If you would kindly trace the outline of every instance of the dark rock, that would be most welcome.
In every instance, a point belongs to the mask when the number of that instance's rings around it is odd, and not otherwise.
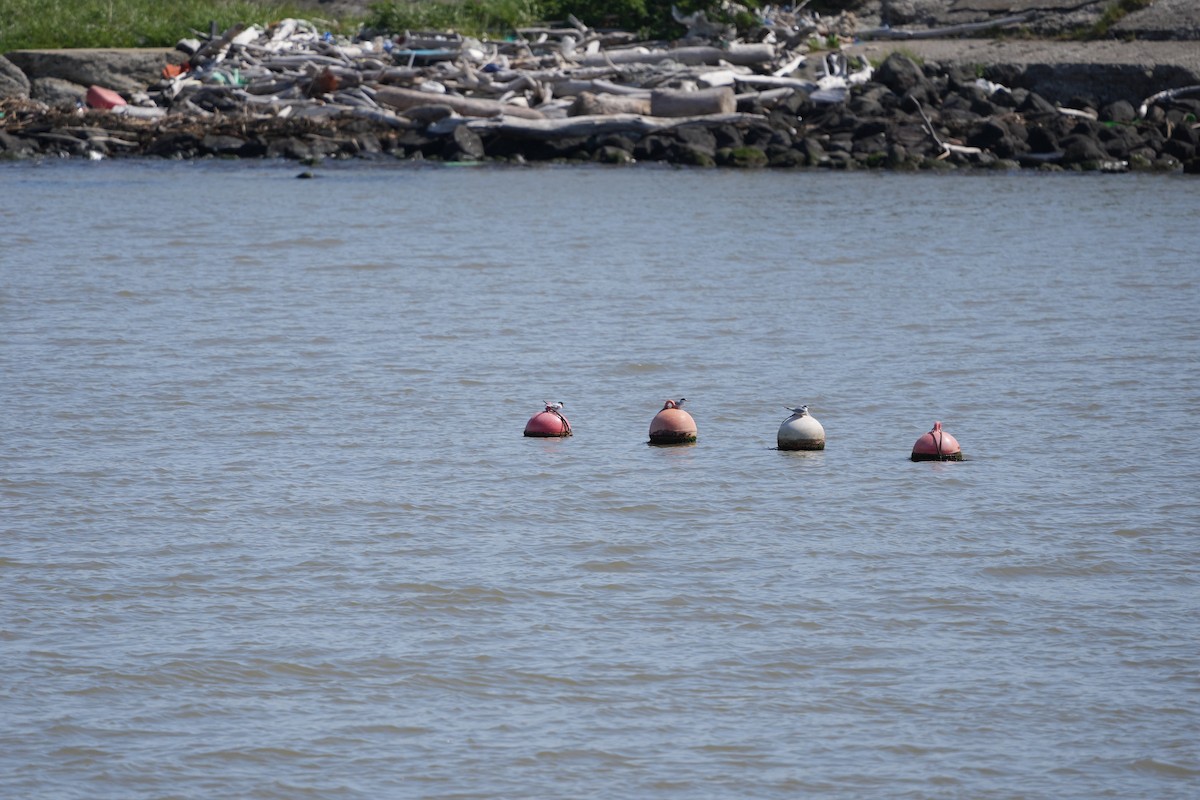
[[[723,124],[714,126],[710,129],[714,137],[717,148],[736,148],[740,147],[744,144],[744,140],[742,132],[737,126],[730,124]]]
[[[484,145],[478,133],[463,123],[454,128],[448,138],[442,154],[443,159],[449,161],[477,161],[483,159],[485,155]]]
[[[918,148],[931,140],[927,131],[919,125],[913,124],[896,125],[891,131],[891,137],[894,142],[910,149]]]
[[[613,147],[624,150],[631,155],[635,147],[635,141],[628,136],[621,134],[610,133],[594,136],[588,143],[589,148],[595,150],[606,147]]]
[[[799,142],[797,146],[804,155],[806,163],[811,166],[820,166],[828,163],[829,157],[822,145],[814,137],[805,137]]]
[[[201,155],[201,140],[191,133],[179,132],[177,133],[168,133],[153,140],[146,148],[146,154],[154,156],[178,159],[191,159]]]
[[[593,154],[593,160],[601,163],[619,165],[633,164],[635,160],[631,152],[622,148],[610,145],[605,145],[596,149]]]
[[[1200,143],[1200,135],[1197,130],[1193,125],[1194,123],[1185,119],[1174,126],[1170,136],[1170,140],[1180,141],[1193,147]]]
[[[856,128],[853,133],[853,139],[858,140],[877,136],[884,133],[889,129],[889,125],[887,121],[883,119],[868,119]]]
[[[783,143],[783,132],[774,130],[769,124],[751,123],[741,132],[744,145],[765,149],[770,143]],[[787,134],[787,140],[790,144],[791,135]]]
[[[703,167],[716,167],[715,149],[711,152],[705,148],[700,148],[688,143],[677,143],[670,149],[668,160],[674,163],[685,165]]]
[[[1143,145],[1143,139],[1134,126],[1130,125],[1110,125],[1101,129],[1097,137],[1103,148],[1111,157],[1122,159],[1127,159],[1130,153]]]
[[[1100,110],[1099,119],[1102,121],[1108,121],[1122,123],[1131,122],[1136,119],[1136,111],[1130,102],[1124,100],[1120,100],[1115,102],[1107,104]]]
[[[0,154],[10,157],[24,157],[33,154],[36,150],[35,144],[24,138],[0,130]]]
[[[804,154],[793,147],[785,147],[778,145],[770,145],[767,150],[768,166],[775,168],[797,168],[805,166],[806,162]]]
[[[690,124],[676,127],[672,132],[675,139],[679,144],[694,151],[706,154],[711,160],[715,155],[717,148],[717,141],[715,136],[705,125]],[[688,160],[683,163],[692,163]]]
[[[202,153],[221,156],[239,156],[247,144],[246,140],[236,136],[215,134],[207,134],[200,140],[200,149]]]
[[[1021,104],[1016,107],[1018,111],[1027,115],[1043,115],[1058,114],[1057,107],[1044,98],[1039,94],[1035,92],[1029,92],[1026,98]]]
[[[885,110],[880,102],[875,98],[867,95],[854,98],[850,103],[849,107],[857,117],[864,118],[881,117],[885,115]]]
[[[1042,126],[1033,126],[1028,129],[1028,134],[1026,140],[1031,152],[1036,153],[1047,153],[1056,151],[1060,149],[1058,138],[1050,129]]]
[[[157,48],[135,49],[96,49],[22,50],[6,54],[8,59],[26,74],[31,80],[41,78],[57,78],[84,86],[98,85],[126,94],[143,90],[160,79],[163,66],[168,63],[181,64],[187,59],[186,54],[170,49]]]
[[[316,155],[308,142],[297,137],[288,136],[271,140],[267,148],[266,157],[271,158],[282,158],[290,160],[302,161],[312,158]],[[187,158],[192,156],[183,155],[183,151],[172,153],[172,157],[180,157]],[[199,141],[196,148],[199,149]]]
[[[1097,164],[1109,159],[1108,154],[1104,151],[1096,140],[1088,136],[1080,134],[1072,134],[1061,141],[1063,156],[1063,164]]]
[[[994,119],[987,119],[967,140],[967,145],[988,149],[993,149],[1003,143],[1008,142],[1007,154],[1011,154],[1012,148],[1011,133],[1003,123]]]
[[[666,160],[675,141],[670,137],[663,134],[652,134],[644,137],[636,143],[633,152],[634,157],[639,160],[656,161]]]
[[[30,97],[51,106],[75,106],[83,102],[87,91],[86,87],[58,78],[47,77],[43,78],[37,78],[31,81]]]
[[[28,97],[31,89],[30,81],[23,71],[4,56],[0,55],[0,99],[12,97]]]
[[[756,168],[765,167],[769,160],[765,152],[761,148],[750,146],[744,146],[736,148],[722,148],[716,152],[716,161],[719,165],[742,168]]]
[[[876,81],[886,86],[895,94],[899,96],[904,96],[916,89],[924,91],[928,89],[930,85],[919,66],[909,58],[899,53],[894,52],[888,56],[884,62],[874,73],[872,77]]]
[[[795,89],[788,97],[779,102],[776,108],[784,110],[793,115],[807,116],[813,107],[808,92],[802,89]]]
[[[377,136],[369,132],[354,134],[352,140],[357,151],[360,156],[371,156],[380,155],[385,152],[385,148],[383,144]]]
[[[1163,156],[1170,156],[1182,162],[1188,161],[1195,157],[1197,152],[1197,148],[1194,144],[1190,144],[1180,139],[1172,138],[1166,141],[1162,148],[1162,152]]]
[[[855,155],[885,154],[888,148],[888,139],[884,132],[879,133],[861,138],[856,139],[853,144],[852,151]]]

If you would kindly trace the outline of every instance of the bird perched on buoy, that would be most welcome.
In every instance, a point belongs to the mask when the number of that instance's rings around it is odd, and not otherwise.
[[[941,421],[935,421],[933,429],[918,439],[913,448],[911,456],[911,461],[962,461],[963,457],[960,446],[953,436],[943,431]]]
[[[681,407],[687,398],[681,398],[677,400],[669,399],[664,402],[663,408],[653,419],[650,425],[650,444],[680,444],[696,442],[697,437],[697,430],[695,421],[688,412]]]
[[[536,414],[528,421],[524,431],[525,437],[551,438],[571,436],[573,432],[569,422],[561,412],[565,405],[563,401],[543,401],[544,410]]]
[[[825,446],[825,433],[823,427],[816,419],[809,415],[808,405],[793,407],[784,405],[784,408],[792,412],[792,416],[783,422],[777,432],[778,450],[823,450]]]

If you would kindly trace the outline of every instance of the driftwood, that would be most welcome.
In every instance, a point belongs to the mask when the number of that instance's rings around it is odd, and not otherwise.
[[[913,40],[951,38],[961,35],[990,30],[995,28],[1021,24],[1032,19],[1033,14],[1026,13],[975,23],[970,23],[933,29],[915,30],[894,29],[889,27],[856,31],[859,39]]]
[[[942,150],[942,154],[937,158],[944,159],[951,154],[968,155],[978,155],[982,153],[982,149],[977,147],[958,145],[945,142],[938,137],[931,121],[920,102],[910,95],[908,99],[914,104],[923,121],[923,126],[936,145]]]
[[[409,108],[434,104],[448,106],[460,115],[475,117],[493,117],[503,115],[535,120],[544,118],[544,114],[536,110],[520,106],[505,104],[494,100],[430,93],[391,86],[384,86],[377,90],[375,99],[380,103],[402,111]]]
[[[751,120],[762,120],[760,116],[753,114],[734,113],[680,118],[660,118],[651,116],[624,114],[534,120],[530,119],[503,117],[466,119],[458,118],[449,118],[433,124],[428,129],[429,133],[444,134],[461,124],[477,131],[490,130],[536,140],[548,140],[561,137],[586,136],[615,133],[634,133],[645,134],[693,123],[715,124],[742,123]]]
[[[628,95],[600,94],[585,91],[578,94],[569,112],[571,116],[594,116],[624,114],[647,115],[651,113],[651,102],[649,98],[632,97]]]
[[[1150,106],[1160,101],[1172,99],[1176,97],[1191,94],[1200,93],[1200,85],[1193,85],[1161,91],[1145,99],[1138,110],[1138,114],[1139,118],[1145,118],[1147,112]]]
[[[593,66],[632,64],[654,64],[671,61],[687,65],[715,65],[721,62],[744,66],[750,66],[770,62],[776,55],[774,46],[760,42],[759,44],[733,44],[728,49],[708,46],[700,46],[650,50],[640,49],[618,50],[585,56],[578,62],[584,66]]]
[[[658,90],[652,93],[650,101],[650,114],[656,117],[691,117],[695,116],[733,113],[736,109],[736,101],[734,93],[729,87],[717,87],[690,92],[675,90]]]

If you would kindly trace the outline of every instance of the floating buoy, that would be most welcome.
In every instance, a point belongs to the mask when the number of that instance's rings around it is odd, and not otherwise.
[[[918,439],[913,448],[911,457],[911,461],[959,461],[963,460],[960,446],[953,436],[943,431],[941,421],[936,421],[932,430]]]
[[[666,400],[663,408],[653,419],[650,425],[649,435],[651,444],[678,444],[691,443],[697,441],[697,428],[694,420],[688,412],[684,411],[681,407],[687,398],[682,398],[678,400]]]
[[[825,446],[825,433],[821,424],[808,414],[808,405],[795,408],[785,406],[786,409],[792,412],[792,416],[783,422],[779,428],[777,434],[778,450],[823,450]]]
[[[552,403],[544,401],[545,410],[536,414],[530,418],[524,430],[524,436],[546,438],[572,436],[572,430],[569,422],[560,412],[564,405],[561,401]]]

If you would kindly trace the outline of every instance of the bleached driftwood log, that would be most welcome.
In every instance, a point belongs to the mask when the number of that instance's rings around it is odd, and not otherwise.
[[[542,113],[534,109],[502,103],[492,99],[472,98],[447,94],[434,94],[392,86],[381,86],[376,93],[375,100],[379,103],[402,111],[409,108],[434,104],[448,106],[461,116],[478,117],[493,117],[504,115],[534,120],[539,120],[545,118]]]
[[[476,131],[497,131],[529,139],[546,140],[562,137],[629,132],[646,134],[696,122],[712,125],[754,121],[761,122],[763,118],[756,114],[733,113],[679,118],[662,118],[650,116],[626,114],[572,117],[561,119],[529,119],[509,117],[477,118],[472,119],[448,118],[429,126],[428,132],[437,135],[451,132],[457,125],[465,125]]]
[[[651,94],[650,105],[650,114],[656,117],[686,117],[716,114],[727,114],[736,111],[736,100],[733,90],[726,86],[692,91],[685,91],[669,89],[656,90]]]
[[[641,49],[613,50],[585,56],[578,62],[584,67],[626,64],[654,64],[666,61],[672,61],[691,66],[717,64],[721,62],[742,66],[751,66],[772,61],[775,56],[775,46],[765,43],[735,44],[725,48],[698,46],[646,51]]]
[[[570,110],[570,115],[574,117],[583,116],[594,116],[614,114],[624,114],[647,115],[651,113],[651,99],[644,97],[638,97],[627,95],[618,95],[606,93],[600,94],[585,91],[578,94]]]

